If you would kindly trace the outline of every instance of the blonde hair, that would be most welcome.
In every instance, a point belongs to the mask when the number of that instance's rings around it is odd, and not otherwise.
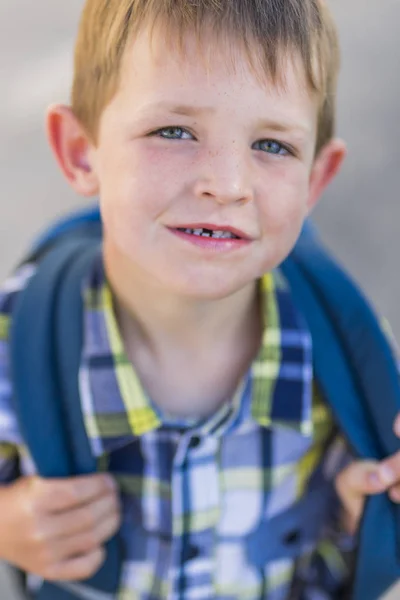
[[[319,98],[318,130],[316,148],[317,152],[334,136],[335,127],[337,74],[339,70],[339,49],[336,29],[325,0],[86,0],[82,15],[75,48],[74,81],[72,91],[72,109],[92,139],[96,141],[99,121],[103,110],[112,99],[118,88],[122,63],[126,46],[144,26],[154,27],[160,25],[167,34],[170,41],[178,39],[182,49],[183,38],[187,32],[195,33],[199,41],[206,30],[214,35],[216,40],[227,39],[245,50],[251,64],[261,66],[263,71],[275,81],[283,78],[279,68],[283,56],[296,54],[300,57],[309,87]]]

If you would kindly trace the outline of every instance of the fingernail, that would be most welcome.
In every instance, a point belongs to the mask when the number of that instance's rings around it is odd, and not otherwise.
[[[380,489],[382,487],[382,483],[381,479],[376,472],[374,472],[368,474],[368,479],[371,486],[376,489]]]
[[[386,466],[381,466],[379,469],[379,476],[381,481],[386,485],[390,485],[395,482],[396,477],[392,469],[385,465]]]
[[[107,476],[107,483],[111,490],[115,491],[117,489],[117,485],[115,479],[111,476]]]
[[[398,416],[395,422],[395,424],[394,431],[395,429],[395,434],[400,437],[400,419]]]

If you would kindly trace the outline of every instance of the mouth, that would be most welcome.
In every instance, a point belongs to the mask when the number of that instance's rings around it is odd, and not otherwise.
[[[246,247],[250,244],[252,240],[247,234],[240,230],[234,228],[208,224],[191,224],[168,228],[172,233],[183,241],[189,243],[201,251],[208,251],[222,253],[237,251]]]
[[[210,238],[218,240],[244,240],[248,241],[250,240],[249,236],[242,231],[238,229],[230,227],[222,227],[217,225],[203,224],[174,227],[173,229],[181,233],[198,237],[206,238]]]

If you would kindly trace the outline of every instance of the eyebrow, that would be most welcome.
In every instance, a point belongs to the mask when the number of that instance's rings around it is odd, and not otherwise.
[[[262,121],[258,124],[261,129],[266,129],[280,133],[289,133],[291,132],[301,134],[306,134],[310,132],[310,127],[297,122],[286,120],[287,121],[281,120],[276,121],[270,120],[272,121]]]
[[[171,104],[167,102],[157,102],[146,106],[146,111],[150,109],[160,109],[167,110],[172,113],[184,116],[196,116],[200,114],[210,114],[216,111],[214,108],[210,106],[198,107],[190,105],[185,105],[181,104],[179,105]]]
[[[149,109],[160,109],[167,110],[173,114],[184,116],[196,117],[202,115],[215,113],[215,109],[211,106],[196,106],[180,104],[171,104],[167,102],[157,102],[146,107],[146,111]],[[269,120],[264,120],[257,122],[257,128],[266,129],[282,133],[290,133],[306,134],[310,132],[310,127],[301,123],[293,121],[289,119],[273,119]]]

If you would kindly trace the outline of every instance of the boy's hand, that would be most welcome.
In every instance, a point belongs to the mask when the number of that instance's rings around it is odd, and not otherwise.
[[[389,495],[393,502],[400,503],[400,451],[381,462],[373,461],[354,461],[338,475],[335,482],[337,491],[340,497],[344,507],[343,524],[348,533],[353,534],[357,529],[361,517],[366,496],[382,493],[388,491]],[[400,414],[396,419],[394,426],[394,431],[399,438],[400,436]]]
[[[99,569],[105,558],[103,545],[118,530],[120,523],[119,502],[115,483],[110,476],[101,474],[68,479],[45,480],[38,477],[22,478],[15,483],[0,490],[0,543],[1,557],[25,571],[35,574],[47,580],[81,580],[90,577]]]

